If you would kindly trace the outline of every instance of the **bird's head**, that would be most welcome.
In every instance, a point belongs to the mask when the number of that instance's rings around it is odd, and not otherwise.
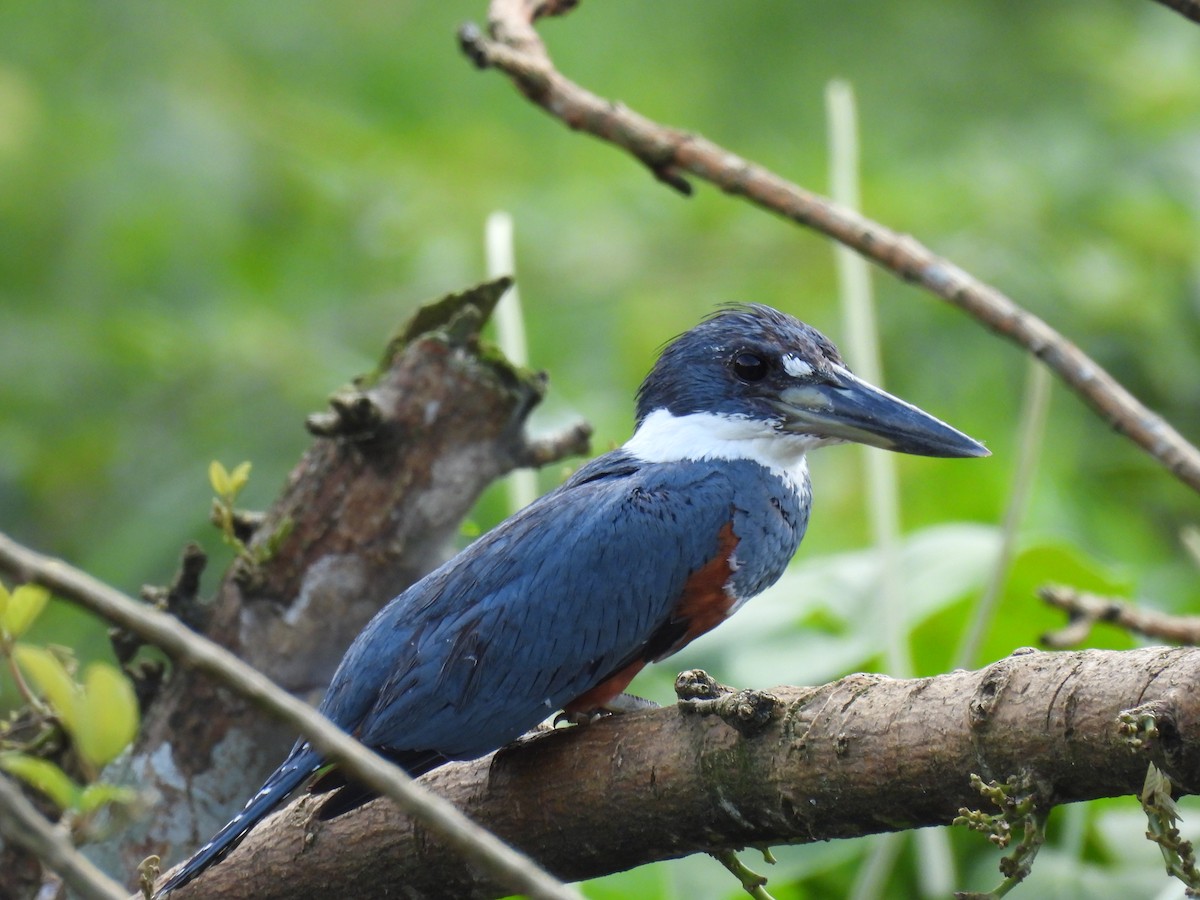
[[[977,457],[990,455],[983,445],[936,418],[851,374],[834,345],[817,330],[773,308],[756,304],[725,307],[667,345],[638,392],[637,432],[628,446],[642,458],[767,457],[783,465],[819,445],[851,441],[905,453],[941,457]]]

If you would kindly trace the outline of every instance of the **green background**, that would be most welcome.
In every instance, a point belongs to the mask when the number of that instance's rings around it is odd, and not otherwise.
[[[220,568],[229,555],[207,523],[209,460],[255,463],[245,505],[266,506],[308,441],[301,422],[333,389],[372,365],[387,333],[424,300],[483,278],[482,221],[497,208],[515,216],[517,261],[533,365],[551,372],[552,390],[534,429],[589,419],[600,451],[629,436],[633,393],[659,345],[726,300],[766,301],[842,338],[833,255],[828,242],[702,186],[684,201],[615,149],[569,131],[521,98],[500,74],[478,72],[456,51],[456,25],[485,15],[483,2],[213,2],[193,4],[11,0],[0,6],[0,528],[130,591],[169,579],[183,541],[200,537]],[[863,205],[868,214],[919,239],[1046,319],[1190,437],[1200,426],[1200,28],[1154,3],[1134,0],[992,0],[988,2],[592,2],[540,28],[562,70],[589,88],[668,124],[691,129],[818,192],[828,184],[824,87],[834,77],[853,84],[861,111]],[[918,673],[945,671],[989,567],[1014,468],[1024,355],[942,303],[883,274],[876,279],[886,386],[989,444],[990,461],[898,460],[908,575],[899,590]],[[1045,580],[1114,590],[1176,612],[1196,605],[1196,570],[1179,547],[1179,530],[1194,521],[1195,496],[1056,385],[1031,503],[997,619],[976,664],[995,659],[1060,623],[1030,595]],[[675,669],[698,664],[742,685],[812,682],[861,668],[883,670],[859,450],[829,449],[812,460],[816,510],[789,583],[638,685],[663,700]],[[1154,896],[1166,883],[1135,802],[1057,812],[1028,896]],[[872,845],[841,841],[784,853],[770,885],[779,898],[845,895]],[[979,889],[995,881],[995,854],[978,835],[950,834],[953,866],[905,842],[887,881],[890,897],[913,896],[924,877]],[[650,867],[591,886],[593,896],[738,896],[710,859]],[[41,634],[102,654],[103,637],[58,608],[39,625]],[[492,491],[473,517],[485,529],[505,515],[504,493]],[[1109,631],[1094,635],[1097,646],[1132,646],[1132,639]],[[539,476],[545,488],[562,478],[557,466]]]

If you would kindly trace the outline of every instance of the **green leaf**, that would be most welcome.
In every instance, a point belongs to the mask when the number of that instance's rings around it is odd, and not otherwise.
[[[58,658],[46,649],[29,645],[18,645],[14,650],[14,655],[18,663],[53,708],[67,730],[74,734],[79,722],[82,694],[80,688],[72,679]]]
[[[0,754],[0,768],[12,774],[47,796],[61,809],[78,809],[82,798],[80,788],[55,764],[47,760],[14,751]]]
[[[1,581],[0,583],[0,620],[1,622],[6,615],[10,599],[10,595],[7,589]]]
[[[209,479],[211,485],[218,496],[228,503],[233,501],[248,482],[252,464],[248,461],[242,462],[230,472],[219,461],[215,460],[210,463],[209,470]]]
[[[0,627],[13,639],[20,638],[39,616],[50,598],[49,590],[40,585],[24,584],[19,587],[8,597],[7,608],[0,611]]]
[[[231,481],[230,476],[224,465],[215,459],[210,463],[209,470],[209,478],[211,486],[217,495],[221,497],[226,497],[230,494]]]
[[[90,665],[86,670],[83,689],[83,696],[75,728],[72,732],[77,750],[98,768],[113,760],[132,740],[138,728],[138,711],[136,698],[128,680],[117,668],[107,663],[99,662]]]
[[[230,496],[237,496],[248,482],[251,469],[251,462],[245,461],[236,466],[229,476],[230,490]]]
[[[1133,593],[1134,584],[1129,572],[1089,555],[1082,550],[1064,542],[1053,541],[1035,544],[1024,549],[1014,558],[1006,585],[1000,614],[981,652],[981,659],[997,659],[1007,654],[1013,647],[1036,644],[1043,633],[1063,628],[1067,620],[1062,612],[1052,608],[1038,598],[1036,591],[1048,583],[1063,584],[1104,595],[1127,597]],[[1138,642],[1131,634],[1119,628],[1098,626],[1088,636],[1087,647],[1109,649],[1129,649]]]
[[[81,813],[88,814],[106,805],[113,804],[129,804],[135,801],[138,793],[132,788],[102,782],[98,782],[87,786],[83,789],[78,801],[78,808]]]
[[[79,754],[98,768],[113,760],[132,739],[138,727],[138,706],[132,687],[119,669],[107,663],[97,662],[87,667],[83,686],[76,684],[57,657],[44,648],[19,644],[14,650],[16,660],[49,703],[72,738]]]

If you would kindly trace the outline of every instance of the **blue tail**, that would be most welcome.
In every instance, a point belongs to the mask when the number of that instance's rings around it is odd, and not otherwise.
[[[285,762],[269,776],[261,789],[246,805],[243,810],[228,823],[206,844],[159,886],[153,896],[156,900],[191,881],[234,849],[255,825],[283,803],[293,790],[323,765],[322,760],[306,743],[294,749]]]

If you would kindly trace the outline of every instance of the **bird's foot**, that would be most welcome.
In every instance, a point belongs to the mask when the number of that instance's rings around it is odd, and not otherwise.
[[[582,711],[564,711],[555,717],[554,724],[568,723],[573,724],[589,724],[601,718],[616,714],[621,714],[643,710],[659,708],[659,703],[627,693],[621,693],[598,708]]]
[[[769,693],[753,690],[736,690],[718,682],[702,670],[694,669],[682,673],[677,677],[675,687],[679,701],[678,706],[682,711],[702,715],[717,715],[744,736],[751,736],[767,725],[777,714],[780,704],[778,698]]]

